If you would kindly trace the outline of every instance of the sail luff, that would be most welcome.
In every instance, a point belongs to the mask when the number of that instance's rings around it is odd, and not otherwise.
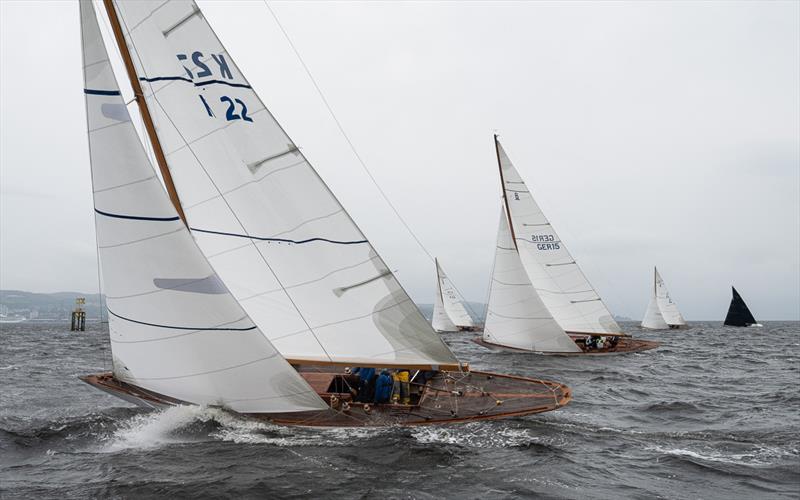
[[[140,111],[143,123],[152,147],[167,192],[173,205],[182,221],[187,224],[186,218],[171,174],[147,103],[130,53],[128,49],[113,0],[102,0],[111,25],[115,41],[120,51],[130,83],[134,92],[134,96]]]
[[[496,155],[500,178],[503,201],[506,215],[508,219],[508,225],[514,247],[518,249],[517,239],[515,234],[510,207],[508,202],[506,186],[503,172],[503,168],[500,156],[500,147],[497,134],[494,134],[494,139]]]

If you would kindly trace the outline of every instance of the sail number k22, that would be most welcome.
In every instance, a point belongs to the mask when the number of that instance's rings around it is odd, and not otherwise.
[[[190,57],[186,54],[177,54],[176,56],[179,61],[184,61],[191,59],[195,66],[194,70],[200,70],[196,74],[189,68],[184,65],[184,69],[191,80],[216,76],[223,80],[234,80],[233,76],[224,54],[211,54],[211,58],[216,64],[216,68],[212,69],[206,62],[209,62],[200,51],[194,51]],[[227,96],[220,96],[219,101],[226,105],[225,114],[225,119],[228,121],[242,120],[248,122],[254,122],[247,112],[247,105],[240,99]],[[198,95],[208,115],[214,117],[215,115],[209,103],[203,95]],[[220,80],[211,80],[206,83],[218,83]],[[203,85],[203,82],[195,82],[195,85]]]

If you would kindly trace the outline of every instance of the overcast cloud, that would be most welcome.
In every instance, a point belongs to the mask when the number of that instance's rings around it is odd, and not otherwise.
[[[800,319],[800,2],[527,3],[469,2],[416,3],[272,2],[274,8],[368,166],[408,222],[470,300],[485,301],[501,197],[492,141],[494,129],[562,238],[614,313],[639,318],[644,312],[656,264],[687,319],[722,319],[734,283],[759,319]],[[1,2],[0,9],[0,287],[41,291],[98,289],[82,81],[77,2]],[[417,302],[432,302],[434,267],[393,216],[363,173],[263,2],[199,1],[199,5],[257,92],[325,179]]]

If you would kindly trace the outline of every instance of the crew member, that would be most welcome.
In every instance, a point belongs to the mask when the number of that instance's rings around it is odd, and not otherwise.
[[[387,369],[382,370],[375,383],[375,387],[374,402],[377,404],[383,404],[388,403],[392,394],[393,380]]]

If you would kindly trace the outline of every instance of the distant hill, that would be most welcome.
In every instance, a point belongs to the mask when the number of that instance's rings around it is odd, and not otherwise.
[[[36,293],[16,290],[0,290],[0,311],[11,316],[20,316],[30,319],[44,319],[63,320],[68,319],[75,306],[75,299],[83,296],[86,300],[84,307],[89,319],[99,318],[101,309],[101,296],[97,294],[89,294],[77,292]]]

